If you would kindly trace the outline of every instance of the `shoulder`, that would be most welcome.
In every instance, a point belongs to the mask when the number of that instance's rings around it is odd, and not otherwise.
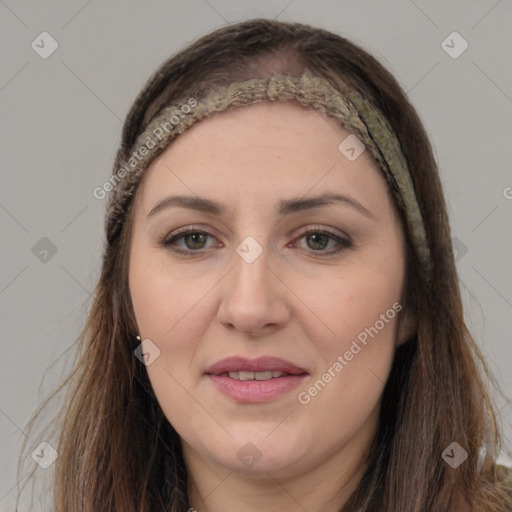
[[[512,492],[512,467],[507,465],[507,466],[503,464],[496,464],[496,471],[498,475],[500,480],[508,484],[508,485]]]
[[[506,489],[509,495],[512,496],[512,467],[507,465],[501,464],[496,464],[496,472],[499,480],[503,485]],[[512,510],[509,511],[512,512]]]
[[[501,463],[494,463],[494,485],[499,485],[503,491],[512,498],[512,467]],[[450,512],[467,512],[468,508],[470,505],[465,498],[461,494],[457,493],[454,497],[454,504]],[[505,512],[512,512],[512,508],[510,509],[499,509]],[[495,507],[493,510],[497,510]]]

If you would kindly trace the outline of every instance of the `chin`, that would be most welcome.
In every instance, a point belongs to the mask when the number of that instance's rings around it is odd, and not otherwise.
[[[217,453],[211,454],[217,463],[231,471],[244,472],[256,474],[258,473],[283,471],[297,464],[301,458],[308,453],[303,443],[293,443],[289,436],[281,439],[277,438],[271,440],[269,437],[265,438],[270,430],[266,430],[265,434],[261,435],[257,438],[246,435],[239,437],[236,441],[234,440]]]

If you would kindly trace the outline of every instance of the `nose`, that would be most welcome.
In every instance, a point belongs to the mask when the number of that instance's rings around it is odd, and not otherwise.
[[[233,268],[224,281],[221,303],[217,314],[219,322],[228,329],[235,330],[254,336],[266,335],[284,326],[289,321],[290,310],[288,298],[290,293],[279,274],[278,270],[269,266],[268,250],[264,250],[254,261],[246,260],[235,252],[233,259]]]

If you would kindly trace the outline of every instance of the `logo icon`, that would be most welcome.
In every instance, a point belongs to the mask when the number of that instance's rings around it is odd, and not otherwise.
[[[251,263],[255,261],[263,251],[262,246],[251,236],[247,236],[238,246],[236,251],[247,263]]]
[[[237,456],[238,458],[246,467],[251,468],[261,459],[262,455],[261,451],[252,443],[248,442],[238,451]]]
[[[32,252],[41,262],[46,263],[57,253],[57,247],[51,240],[46,237],[42,237],[32,248]]]
[[[456,442],[452,442],[442,453],[442,457],[445,461],[448,464],[454,469],[460,466],[468,457],[468,453]]]
[[[148,366],[154,362],[160,355],[160,350],[157,345],[153,343],[150,339],[144,339],[137,347],[134,351],[134,355],[145,365]]]
[[[459,58],[467,49],[469,45],[468,43],[458,32],[454,31],[445,38],[441,44],[442,49],[453,59]]]
[[[57,42],[48,32],[44,31],[34,39],[31,44],[32,49],[42,58],[45,59],[49,58],[59,46]]]
[[[48,469],[58,457],[58,453],[50,444],[46,442],[42,442],[31,454],[32,459],[43,469]]]
[[[464,257],[467,252],[468,252],[468,248],[460,239],[456,237],[452,237],[452,244],[455,260],[455,262],[457,262]]]
[[[365,150],[365,146],[356,135],[352,134],[347,137],[339,144],[338,149],[349,161],[353,161],[357,159]]]

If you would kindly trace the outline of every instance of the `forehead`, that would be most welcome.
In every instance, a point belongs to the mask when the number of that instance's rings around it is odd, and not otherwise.
[[[366,150],[351,162],[338,147],[351,134],[336,120],[315,110],[303,108],[291,102],[262,102],[218,113],[198,122],[175,139],[164,152],[155,159],[146,171],[137,194],[141,199],[145,211],[166,192],[183,193],[230,198],[236,200],[242,195],[247,199],[255,202],[272,197],[301,196],[326,192],[344,192],[378,201],[385,207],[390,198],[386,182],[380,170]]]

